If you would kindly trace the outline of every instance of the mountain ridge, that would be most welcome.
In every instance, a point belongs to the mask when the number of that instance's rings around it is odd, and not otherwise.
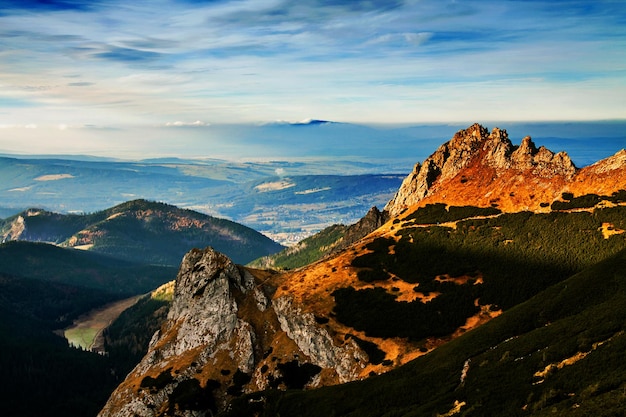
[[[138,199],[130,201],[92,214],[78,215],[74,214],[66,215],[50,212],[40,209],[28,209],[19,214],[0,222],[0,238],[4,241],[19,240],[42,241],[57,244],[63,247],[90,250],[133,261],[177,265],[184,254],[195,246],[206,246],[211,245],[228,254],[240,263],[245,263],[260,256],[278,251],[283,247],[250,228],[231,221],[214,217],[167,204]]]
[[[452,147],[444,147],[410,177],[386,222],[331,257],[290,271],[282,272],[236,267],[211,249],[189,253],[178,274],[177,287],[188,301],[182,308],[174,311],[153,340],[145,360],[114,393],[100,416],[163,415],[190,415],[196,412],[223,412],[243,394],[250,414],[280,406],[267,398],[281,398],[276,389],[295,392],[305,388],[318,388],[371,377],[404,366],[445,346],[520,305],[536,295],[626,248],[625,194],[623,176],[607,189],[609,195],[584,198],[584,210],[569,210],[580,203],[577,196],[564,193],[564,184],[576,177],[576,169],[566,155],[535,147],[527,138],[515,149],[502,129],[488,134],[482,126],[476,124],[456,135]],[[183,313],[184,309],[205,303],[215,306],[202,309],[204,315],[230,311],[223,334],[218,327],[206,332],[214,341],[204,344],[190,332],[191,341],[176,345],[181,329],[204,329],[212,324],[194,321],[203,315]],[[465,195],[475,195],[483,184],[498,184],[489,190],[509,195],[507,199],[473,205],[481,198],[462,200]],[[524,208],[531,195],[520,192],[524,186],[531,190],[546,181],[546,192],[533,198],[541,202],[537,214]],[[597,165],[594,172],[623,173],[620,152],[613,162]],[[160,348],[173,353],[161,362]],[[412,193],[419,195],[414,203],[404,198]],[[426,184],[422,197],[416,185]],[[382,414],[383,405],[369,411]],[[335,392],[330,387],[315,393]],[[467,189],[459,197],[462,184]],[[338,415],[351,415],[347,409]],[[227,333],[233,337],[219,339]]]
[[[494,128],[490,134],[484,126],[475,124],[456,133],[451,140],[443,144],[422,163],[417,163],[412,172],[404,181],[394,198],[385,207],[392,217],[414,205],[440,202],[455,205],[493,206],[508,212],[527,210],[541,212],[564,192],[574,191],[578,195],[600,191],[605,195],[623,188],[619,180],[611,181],[612,185],[599,186],[606,178],[612,176],[623,177],[626,170],[623,150],[608,158],[581,169],[577,168],[565,152],[554,153],[542,146],[537,148],[529,136],[524,137],[518,146],[513,145],[504,129]],[[593,178],[597,178],[601,172],[603,178],[585,186]]]

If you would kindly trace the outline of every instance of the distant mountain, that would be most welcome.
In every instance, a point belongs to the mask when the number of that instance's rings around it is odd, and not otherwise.
[[[300,257],[318,261],[284,272],[240,267],[213,249],[189,251],[181,262],[170,312],[143,359],[114,392],[99,416],[216,414],[237,416],[366,415],[547,415],[555,412],[588,415],[618,414],[623,408],[624,364],[614,365],[624,347],[626,280],[623,272],[626,253],[626,179],[620,154],[599,164],[584,178],[566,155],[535,148],[529,138],[514,148],[499,128],[490,134],[479,124],[459,132],[409,176],[388,207],[389,217],[372,209],[342,249],[337,249],[350,228],[332,228],[286,253],[281,263]],[[564,186],[577,177],[581,192]],[[524,206],[537,200],[535,213]]]
[[[164,265],[178,265],[183,255],[193,247],[212,246],[226,253],[238,262],[245,263],[256,258],[279,251],[283,247],[268,238],[249,228],[233,222],[165,204],[143,200],[134,200],[93,214],[77,215],[64,215],[37,209],[31,209],[0,222],[0,230],[3,241],[20,240],[50,242],[65,247],[72,247],[100,253],[128,261]]]
[[[323,125],[337,123],[331,121],[315,119],[306,119],[299,122],[291,123],[291,125],[298,126],[310,126]]]
[[[263,123],[258,127],[277,126],[312,126],[328,124],[344,124],[342,123],[325,120],[311,118],[307,118],[300,121],[292,122],[294,121],[279,120],[267,123]]]

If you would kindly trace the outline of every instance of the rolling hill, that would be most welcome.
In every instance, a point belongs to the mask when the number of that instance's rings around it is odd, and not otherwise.
[[[245,263],[258,257],[276,252],[283,247],[254,230],[233,222],[165,204],[143,200],[133,200],[99,212],[83,215],[54,213],[38,209],[30,209],[0,222],[0,231],[4,241],[17,240],[38,241],[55,243],[63,247],[70,247],[108,255],[115,258],[146,264],[154,264],[176,266],[187,251],[194,247],[212,246],[232,257],[238,262]]]

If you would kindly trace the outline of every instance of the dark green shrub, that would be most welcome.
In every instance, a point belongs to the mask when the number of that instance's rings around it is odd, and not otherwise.
[[[195,378],[191,378],[180,382],[174,389],[172,393],[168,396],[169,403],[168,412],[173,413],[177,410],[190,410],[201,411],[210,410],[214,414],[217,410],[217,405],[213,394],[213,390],[219,388],[221,384],[217,381],[213,380],[208,380],[206,386],[202,388],[199,381]]]
[[[584,208],[592,208],[602,200],[598,195],[594,194],[589,194],[574,198],[570,198],[569,200],[564,202],[558,201],[553,202],[550,209],[557,211],[562,210],[566,210]]]
[[[300,364],[295,360],[292,361],[278,364],[277,367],[283,376],[274,381],[274,385],[277,386],[282,383],[289,389],[303,389],[308,382],[316,375],[320,373],[322,368],[316,365],[309,363]]]
[[[377,365],[382,363],[385,358],[386,353],[378,347],[375,343],[361,339],[353,335],[349,334],[347,335],[353,339],[362,350],[367,354],[369,359],[369,363]]]
[[[243,392],[243,386],[248,383],[252,380],[250,375],[243,372],[238,368],[233,376],[232,381],[232,385],[227,388],[227,393],[233,396],[240,396]]]
[[[360,281],[371,283],[377,281],[384,281],[389,279],[389,274],[381,269],[363,269],[357,272],[357,276]]]
[[[172,368],[170,367],[162,372],[155,378],[148,376],[144,377],[141,382],[140,385],[141,388],[146,388],[152,391],[157,391],[162,389],[174,380],[174,379],[171,373]]]

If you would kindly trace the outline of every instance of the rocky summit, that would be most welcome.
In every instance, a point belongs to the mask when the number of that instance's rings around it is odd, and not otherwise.
[[[485,127],[475,124],[468,128],[457,132],[452,139],[442,145],[422,163],[416,164],[411,174],[405,179],[396,195],[385,207],[392,217],[427,198],[430,202],[447,202],[484,206],[493,205],[509,211],[539,208],[540,203],[547,199],[551,202],[568,183],[572,182],[578,170],[565,152],[554,153],[543,146],[537,148],[529,136],[523,138],[519,146],[513,145],[504,129],[494,128],[490,134]],[[520,187],[536,189],[536,193],[515,197],[515,192],[509,191],[510,196],[502,195],[504,189],[518,189]],[[541,182],[539,189],[534,188]]]

